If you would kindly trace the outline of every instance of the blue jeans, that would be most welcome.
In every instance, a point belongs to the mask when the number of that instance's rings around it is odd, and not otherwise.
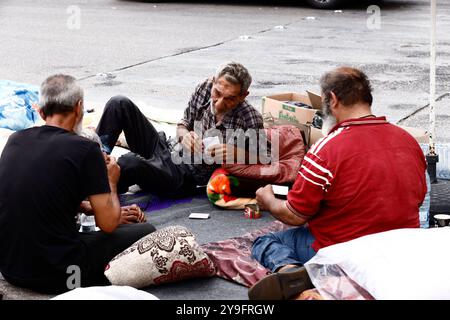
[[[273,272],[276,272],[279,268],[288,264],[302,265],[312,258],[316,253],[311,246],[315,239],[306,226],[299,227],[275,233],[270,233],[257,238],[253,243],[252,252],[253,257],[259,261],[263,266],[269,269]]]

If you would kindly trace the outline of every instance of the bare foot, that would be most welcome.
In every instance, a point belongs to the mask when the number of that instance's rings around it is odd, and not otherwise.
[[[134,205],[121,207],[121,213],[120,224],[121,224],[141,223],[146,222],[146,218],[145,213],[143,213],[141,209],[135,204],[132,204]]]

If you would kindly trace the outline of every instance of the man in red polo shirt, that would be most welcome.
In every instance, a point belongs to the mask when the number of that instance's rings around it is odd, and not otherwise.
[[[321,78],[321,86],[326,127],[331,128],[326,136],[315,144],[305,156],[296,181],[288,195],[287,201],[276,199],[270,185],[257,190],[257,202],[281,222],[300,227],[277,233],[268,234],[258,238],[253,245],[252,254],[260,263],[275,272],[257,283],[249,291],[249,299],[287,299],[310,287],[311,283],[304,268],[300,266],[312,258],[319,249],[370,234],[401,228],[419,228],[419,208],[424,199],[426,188],[425,172],[426,164],[422,150],[414,138],[404,130],[387,122],[385,117],[375,117],[371,110],[372,100],[371,87],[367,76],[357,69],[342,67],[327,73]]]

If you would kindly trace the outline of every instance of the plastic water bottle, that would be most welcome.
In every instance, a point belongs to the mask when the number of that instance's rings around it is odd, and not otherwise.
[[[96,225],[95,221],[95,217],[92,215],[90,216],[83,213],[80,216],[81,229],[80,232],[90,232],[95,231]]]
[[[430,201],[430,197],[431,185],[429,176],[427,172],[426,173],[426,177],[427,191],[426,195],[421,207],[419,209],[420,223],[420,227],[423,228],[429,228],[429,221]]]

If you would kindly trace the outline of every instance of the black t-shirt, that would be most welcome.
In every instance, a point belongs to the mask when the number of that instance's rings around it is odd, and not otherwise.
[[[0,159],[0,272],[13,279],[28,280],[46,279],[59,275],[66,274],[68,265],[81,265],[85,252],[82,243],[78,240],[75,217],[81,201],[90,195],[108,193],[110,192],[105,162],[98,144],[61,128],[50,126],[41,126],[17,132],[10,136]]]

